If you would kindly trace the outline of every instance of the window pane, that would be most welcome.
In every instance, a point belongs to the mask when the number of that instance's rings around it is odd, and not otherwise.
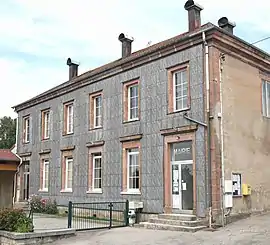
[[[130,97],[132,98],[133,97],[137,97],[138,93],[138,86],[134,86],[130,87]]]
[[[94,172],[94,177],[97,178],[101,178],[101,169],[99,168],[100,169],[95,169]]]
[[[138,108],[134,108],[130,109],[130,119],[133,119],[138,118]]]
[[[266,83],[264,80],[262,83],[262,106],[263,116],[266,116]]]
[[[97,189],[101,189],[101,179],[95,179],[94,182],[94,188]]]
[[[132,99],[131,97],[130,103],[130,107],[133,108],[138,106],[138,97],[133,97]]]

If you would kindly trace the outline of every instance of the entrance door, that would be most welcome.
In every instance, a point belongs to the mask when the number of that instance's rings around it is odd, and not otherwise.
[[[172,199],[173,207],[174,209],[185,210],[193,210],[193,162],[191,161],[183,161],[181,162],[172,162]]]
[[[192,148],[192,141],[185,141],[177,143],[171,145],[171,170],[172,182],[171,180],[172,186],[172,206],[175,211],[182,211],[180,212],[186,211],[189,213],[193,211],[193,194],[194,190],[193,183],[193,171]]]
[[[29,169],[30,171],[29,167],[29,163],[26,163],[24,166],[23,181],[23,200],[28,200],[29,198],[29,173],[30,175]]]

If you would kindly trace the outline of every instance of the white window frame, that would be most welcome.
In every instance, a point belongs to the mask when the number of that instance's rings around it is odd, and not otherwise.
[[[127,192],[129,193],[140,194],[140,180],[141,176],[140,169],[139,156],[140,152],[139,153],[139,148],[134,148],[130,149],[127,149]],[[138,166],[139,168],[139,188],[130,188],[129,182],[130,176],[130,156],[134,156],[132,155],[137,155],[138,157],[138,161],[136,166]],[[134,149],[136,149],[136,151],[132,151],[130,151],[132,152],[128,151]]]
[[[44,191],[48,191],[49,181],[49,161],[48,159],[44,159],[43,162],[43,171],[42,175],[43,173],[42,190]],[[46,165],[48,168],[47,172],[48,180],[48,185],[46,188],[45,184],[46,186],[46,178],[45,180],[46,172]]]
[[[50,111],[45,111],[43,116],[44,124],[44,136],[43,134],[44,139],[49,139],[50,135],[49,128],[50,130]]]
[[[95,192],[102,192],[102,156],[100,155],[95,155],[93,156],[92,167],[92,190]],[[101,188],[95,188],[95,181],[96,179],[100,179],[101,184]],[[100,169],[101,173],[101,177],[100,178],[96,178],[95,173],[95,169]],[[99,159],[100,159],[101,163],[101,164],[100,168],[96,168],[95,166],[96,164],[96,160]]]
[[[66,114],[67,117],[66,122],[66,130],[67,134],[72,134],[74,129],[73,127],[74,125],[73,126],[74,121],[73,116],[74,118],[74,106],[72,102],[71,104],[67,104],[66,107],[66,111],[67,109]]]
[[[139,87],[138,83],[131,85],[127,87],[128,93],[128,121],[134,121],[139,119]],[[133,87],[137,87],[137,94],[136,96],[131,98],[131,92],[130,92]],[[135,107],[131,108],[131,99],[133,98],[137,98],[137,107]],[[131,109],[133,109],[136,108],[137,112],[137,117],[131,118],[132,114],[131,116]]]
[[[270,88],[270,82],[265,80],[262,80],[262,113],[264,117],[270,118],[270,97],[268,97],[268,95],[269,91],[268,91]]]
[[[23,120],[23,125],[24,129],[23,127],[24,133],[24,143],[29,143],[30,141],[30,117],[27,117],[23,119],[24,121]]]
[[[94,128],[98,128],[102,127],[102,95],[100,95],[102,94],[98,95],[93,98],[94,102],[94,109],[93,107],[94,111]],[[96,114],[97,106],[97,102],[96,104],[98,98],[100,98],[100,114],[98,115]],[[100,124],[98,125],[96,124],[96,120],[99,116],[100,120]]]
[[[181,102],[182,106],[183,107],[176,109],[176,99],[177,101],[176,94],[176,74],[185,72],[188,73],[188,70],[187,69],[183,69],[173,72],[173,111],[176,112],[185,110],[189,109],[188,103],[189,97],[189,84],[188,78],[185,84],[187,84],[187,93],[185,96],[183,93],[183,89],[179,98],[180,98],[182,103]],[[177,85],[183,87],[184,85],[183,86],[182,75],[181,78],[181,85]],[[184,103],[184,98],[187,98],[187,103],[185,106]],[[188,74],[187,75],[188,77]]]
[[[64,187],[65,191],[72,192],[72,186],[70,187],[68,187],[69,176],[68,175],[68,167],[70,163],[71,165],[71,182],[73,186],[73,158],[71,157],[66,157],[65,160],[65,189]]]

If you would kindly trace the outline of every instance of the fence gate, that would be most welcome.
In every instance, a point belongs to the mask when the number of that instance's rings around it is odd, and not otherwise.
[[[128,226],[128,216],[129,204],[128,199],[127,201],[117,202],[101,202],[81,203],[77,203],[69,202],[68,211],[68,228],[73,228],[79,231],[85,230],[100,229],[108,228],[109,229],[113,228],[120,227]]]

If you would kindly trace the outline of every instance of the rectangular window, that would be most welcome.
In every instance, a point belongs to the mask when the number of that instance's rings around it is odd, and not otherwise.
[[[64,186],[66,191],[72,191],[73,177],[73,158],[71,157],[66,157],[65,160],[65,186]]]
[[[138,103],[139,102],[138,99],[139,99],[138,92],[138,84],[134,85],[132,85],[128,87],[128,120],[137,120],[138,118],[138,108],[139,110]]]
[[[233,192],[233,196],[241,196],[242,194],[242,183],[241,174],[239,173],[232,173],[232,180]]]
[[[128,163],[127,170],[127,190],[130,191],[139,191],[140,187],[140,175],[139,156],[139,150],[138,148],[134,148],[132,149],[128,149],[127,156],[127,165]]]
[[[23,142],[25,143],[29,143],[30,141],[30,117],[26,117],[24,118],[23,119]]]
[[[124,83],[124,89],[123,93],[124,99],[123,103],[124,109],[124,121],[134,121],[139,120],[140,116],[140,98],[139,81],[132,81],[130,82]]]
[[[89,100],[90,108],[90,129],[101,128],[102,126],[102,91],[98,91],[100,92],[97,92],[90,94]]]
[[[270,82],[263,80],[262,83],[262,110],[263,116],[268,117],[270,117]]]
[[[73,103],[69,103],[64,105],[64,133],[67,134],[72,134],[74,129],[73,122],[74,124],[74,107]]]
[[[188,109],[188,85],[187,74],[187,70],[180,70],[182,71],[178,71],[174,72],[173,77],[173,83],[174,95],[173,93],[174,99],[174,111],[178,111]]]
[[[126,141],[122,142],[123,153],[122,158],[122,190],[121,194],[127,194],[140,195],[141,194],[140,189],[141,191],[141,173],[140,154],[141,146],[140,141],[136,140],[137,141]]]
[[[189,78],[189,72],[188,65],[182,65],[169,69],[168,72],[168,113],[172,113],[190,109],[190,99]]]
[[[43,191],[48,191],[49,183],[49,160],[45,159],[44,161],[43,159],[43,182],[42,187]]]
[[[45,139],[49,139],[50,135],[49,136],[50,132],[49,133],[50,129],[50,112],[48,109],[47,111],[43,111],[42,114],[42,137],[43,141]]]
[[[101,95],[94,97],[94,127],[96,128],[101,127],[101,120],[102,116],[101,112],[102,108],[102,97]]]
[[[93,191],[101,191],[102,187],[102,168],[101,163],[102,165],[102,160],[101,153],[96,153],[94,154],[93,155],[93,181],[92,179],[93,187]]]

